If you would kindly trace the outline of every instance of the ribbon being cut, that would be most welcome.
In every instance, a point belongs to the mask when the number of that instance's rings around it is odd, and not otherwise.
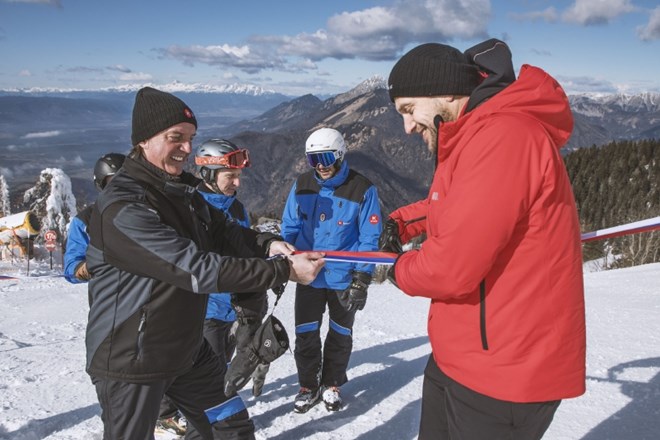
[[[581,235],[581,242],[586,242],[637,233],[645,232],[660,229],[660,216],[657,217],[600,230],[585,233]],[[353,262],[373,264],[391,265],[395,263],[398,254],[389,252],[383,252],[373,251],[369,252],[359,251],[331,251],[315,250],[315,252],[324,252],[326,261]],[[295,251],[294,254],[304,253],[308,251]]]

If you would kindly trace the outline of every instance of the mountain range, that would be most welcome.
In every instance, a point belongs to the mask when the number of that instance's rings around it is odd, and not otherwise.
[[[311,95],[292,98],[272,92],[234,89],[230,92],[175,91],[196,112],[199,121],[198,142],[213,137],[225,137],[250,150],[253,166],[245,171],[239,197],[253,215],[279,217],[289,190],[297,175],[308,169],[304,156],[304,140],[316,127],[331,126],[344,134],[349,150],[347,157],[349,164],[369,178],[378,189],[385,214],[399,206],[424,197],[432,176],[433,162],[420,137],[405,135],[400,118],[389,99],[383,78],[373,77],[345,93],[324,99]],[[90,172],[96,159],[105,152],[127,152],[130,148],[130,119],[134,90],[115,90],[99,92],[0,92],[0,172],[6,175],[12,193],[23,191],[33,183],[44,167],[60,167],[71,176],[75,194],[79,201],[89,202],[95,197]],[[660,138],[660,94],[637,95],[575,95],[569,97],[575,120],[575,129],[565,151],[620,140]]]

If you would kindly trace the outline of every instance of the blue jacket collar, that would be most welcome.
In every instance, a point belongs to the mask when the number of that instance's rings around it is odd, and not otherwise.
[[[317,181],[321,187],[334,188],[339,186],[344,183],[347,178],[349,172],[349,168],[346,159],[344,159],[339,170],[334,176],[326,180],[322,180],[314,171],[314,176]]]
[[[219,194],[210,192],[201,192],[204,198],[212,205],[225,211],[228,210],[236,198],[236,194],[229,196],[223,194]]]

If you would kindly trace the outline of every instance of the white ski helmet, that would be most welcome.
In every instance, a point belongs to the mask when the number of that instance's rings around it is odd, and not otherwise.
[[[312,160],[312,157],[326,153],[331,153],[334,155],[334,159],[333,163],[337,162],[341,163],[346,152],[346,145],[342,135],[337,130],[330,128],[320,128],[312,133],[308,138],[306,142],[305,151],[310,161],[310,166],[315,166]],[[329,164],[318,161],[324,166],[330,166],[332,163]]]

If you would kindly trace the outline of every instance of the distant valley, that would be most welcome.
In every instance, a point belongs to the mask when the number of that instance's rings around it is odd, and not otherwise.
[[[254,95],[231,93],[176,93],[196,111],[199,121],[198,144],[211,137],[226,137],[251,151],[253,166],[245,171],[239,196],[254,215],[280,215],[287,194],[296,176],[307,169],[304,159],[304,141],[311,131],[322,126],[335,127],[345,135],[349,148],[347,161],[377,184],[385,213],[401,205],[424,197],[431,178],[433,163],[419,136],[405,136],[400,117],[391,105],[383,79],[373,78],[344,93],[324,100],[311,95],[294,98],[276,94]],[[95,196],[91,178],[91,170],[96,159],[105,152],[127,152],[130,148],[130,121],[134,92],[108,92],[104,93],[51,94],[40,95],[0,93],[0,171],[8,181],[13,201],[17,202],[24,190],[33,185],[42,168],[62,168],[72,179],[74,192],[80,205],[91,202]],[[592,145],[602,145],[613,140],[660,139],[660,94],[646,94],[633,96],[597,96],[579,95],[569,97],[575,116],[575,129],[566,151]]]

